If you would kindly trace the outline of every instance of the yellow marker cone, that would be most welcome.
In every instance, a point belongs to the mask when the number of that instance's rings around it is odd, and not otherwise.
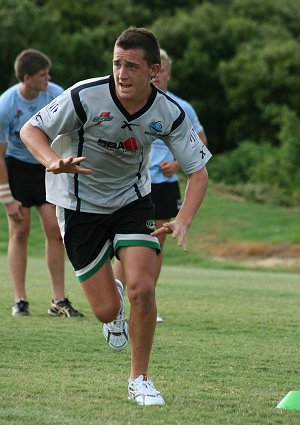
[[[280,402],[276,407],[277,408],[281,409],[300,410],[300,391],[290,391]]]

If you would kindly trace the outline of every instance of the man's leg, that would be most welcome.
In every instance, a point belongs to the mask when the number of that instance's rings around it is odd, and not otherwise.
[[[114,263],[113,267],[114,273],[115,278],[121,281],[123,285],[123,286],[125,290],[126,285],[126,281],[124,276],[123,269],[121,262],[115,257],[114,259]]]
[[[46,238],[46,259],[50,275],[52,286],[52,299],[61,300],[65,298],[64,281],[64,270],[65,254],[63,242],[60,233],[56,218],[54,205],[45,203],[41,206],[36,208],[39,214]]]
[[[143,374],[147,374],[148,366],[156,324],[155,278],[154,266],[156,259],[156,251],[147,247],[124,247],[119,249],[118,253],[123,267],[124,276],[127,283],[127,291],[130,304],[129,332],[131,347],[131,368],[130,377],[133,378]]]
[[[164,400],[147,375],[150,356],[156,324],[156,318],[157,314],[155,296],[155,274],[154,267],[156,254],[155,250],[145,247],[124,247],[119,249],[119,255],[123,266],[124,274],[127,284],[127,291],[131,307],[129,323],[129,330],[131,349],[131,368],[128,386],[128,398],[143,406],[158,405],[165,405]]]
[[[51,280],[52,288],[52,302],[48,310],[48,314],[51,316],[76,317],[84,317],[84,314],[74,308],[69,299],[65,297],[65,250],[56,217],[55,206],[47,203],[37,208],[44,231],[46,239],[46,259]]]
[[[116,287],[111,265],[110,260],[107,260],[98,272],[97,272],[81,283],[84,292],[88,302],[94,314],[99,321],[103,323],[107,323],[113,321],[116,317],[120,309],[120,299],[118,291]]]
[[[160,241],[161,250],[160,254],[156,255],[156,259],[154,267],[155,273],[155,282],[157,283],[161,270],[163,258],[163,246],[166,238],[166,234],[165,233],[158,235],[159,243]],[[124,288],[126,285],[126,280],[124,274],[123,268],[121,263],[116,257],[114,260],[114,272],[115,278],[121,280],[122,284],[123,282]],[[163,223],[168,222],[171,220],[169,219],[160,220],[162,219],[154,221],[156,222],[156,228],[158,228],[162,227]]]
[[[30,227],[30,209],[22,207],[24,218],[22,221],[18,222],[8,219],[9,227],[8,257],[8,262],[14,290],[15,297],[15,301],[21,299],[26,300],[25,280],[27,264],[27,250]]]

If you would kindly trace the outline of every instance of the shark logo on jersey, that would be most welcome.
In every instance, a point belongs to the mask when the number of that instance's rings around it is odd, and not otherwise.
[[[114,118],[111,116],[110,117],[110,112],[101,112],[100,114],[92,119],[93,120],[91,121],[96,123],[96,125],[102,125],[100,124],[104,121],[110,121]]]
[[[158,135],[160,139],[164,139],[163,138],[168,136],[170,134],[165,133],[164,135],[163,130],[163,126],[161,121],[152,121],[149,126],[150,131],[145,131],[145,134],[153,136],[157,136]]]
[[[152,122],[151,123],[149,127],[151,132],[152,133],[161,133],[162,131],[162,125],[161,121],[154,121]]]

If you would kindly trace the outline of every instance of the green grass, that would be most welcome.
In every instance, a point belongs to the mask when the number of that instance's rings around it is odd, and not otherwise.
[[[240,243],[250,243],[277,245],[275,244],[290,246],[300,243],[300,231],[299,208],[285,208],[276,206],[245,201],[236,197],[232,197],[227,193],[221,193],[216,187],[211,185],[208,190],[202,206],[194,220],[188,234],[189,252],[183,253],[169,236],[165,246],[165,264],[186,264],[203,267],[224,268],[247,268],[247,266],[232,262],[216,262],[207,249],[208,245],[228,244],[233,245]]]
[[[48,274],[43,255],[44,238],[35,212],[33,210],[27,279],[27,289],[32,316],[27,318],[12,318],[11,311],[13,296],[6,261],[7,229],[4,211],[0,210],[0,278],[1,286],[0,315],[0,425],[198,425],[299,425],[299,411],[276,410],[276,405],[290,390],[299,390],[299,329],[300,317],[299,300],[300,294],[299,273],[224,269],[225,264],[217,263],[207,255],[203,247],[209,238],[228,242],[299,243],[300,233],[299,211],[246,202],[218,193],[215,188],[210,188],[202,208],[193,224],[189,237],[190,251],[184,254],[170,237],[167,243],[165,262],[157,289],[158,309],[166,321],[157,327],[150,367],[150,375],[166,400],[165,408],[142,408],[127,401],[127,379],[130,363],[129,350],[119,353],[111,351],[106,345],[97,322],[92,315],[68,262],[66,269],[67,292],[75,306],[86,314],[85,319],[52,319],[46,314],[51,296]]]
[[[293,208],[285,208],[244,201],[230,196],[226,193],[220,193],[217,188],[211,185],[202,206],[194,220],[188,236],[189,246],[189,252],[185,254],[169,236],[165,246],[165,264],[186,264],[203,267],[238,267],[234,264],[217,263],[208,252],[206,248],[207,244],[222,242],[231,244],[253,242],[260,243],[294,245],[300,243],[300,230],[299,209]],[[29,257],[40,257],[44,251],[44,236],[36,212],[32,208],[32,224],[29,247]],[[8,236],[6,219],[3,208],[0,208],[0,255],[6,253]]]
[[[106,345],[97,322],[91,314],[71,269],[67,266],[67,289],[74,304],[86,313],[85,319],[55,319],[47,317],[46,311],[50,300],[50,287],[44,263],[41,259],[29,259],[28,288],[32,317],[15,319],[11,315],[12,293],[4,256],[0,258],[0,279],[2,284],[0,306],[1,337],[0,342],[1,383],[0,400],[0,425],[56,425],[61,424],[84,425],[160,425],[271,424],[299,424],[299,411],[276,410],[276,405],[291,390],[299,390],[299,324],[300,320],[299,299],[300,295],[299,274],[228,270],[213,270],[190,267],[165,266],[158,287],[158,308],[166,322],[157,327],[150,367],[150,374],[168,403],[164,408],[142,408],[127,401],[126,395],[129,366],[129,350],[119,353],[111,351]]]

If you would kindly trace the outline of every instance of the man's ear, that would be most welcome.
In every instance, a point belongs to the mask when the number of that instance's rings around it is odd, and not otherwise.
[[[159,65],[161,64],[154,64],[153,66],[152,64],[151,74],[151,78],[154,78],[157,74],[159,71],[161,66]]]
[[[25,73],[23,77],[23,81],[24,83],[28,82],[28,81],[31,77],[31,75],[27,73]]]

